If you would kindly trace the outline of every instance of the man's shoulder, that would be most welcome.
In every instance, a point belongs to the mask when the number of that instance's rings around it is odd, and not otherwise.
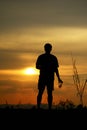
[[[39,57],[42,57],[46,54],[40,54]]]
[[[43,58],[45,54],[40,54],[38,57],[38,59],[42,59]]]
[[[39,58],[43,59],[41,58],[51,57],[53,59],[57,59],[57,57],[55,55],[51,54],[48,55],[45,53],[41,54],[37,57]]]
[[[51,55],[50,53],[51,57],[52,57],[56,59],[58,58],[54,55],[52,53]]]

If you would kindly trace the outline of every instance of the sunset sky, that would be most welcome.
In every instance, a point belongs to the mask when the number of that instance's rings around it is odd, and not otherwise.
[[[79,99],[76,94],[77,93],[75,85],[74,86],[72,75],[73,75],[72,64],[72,59],[71,54],[76,61],[76,65],[78,70],[78,72],[81,77],[81,83],[84,83],[84,80],[87,79],[87,0],[42,0],[44,1],[38,0],[1,0],[0,3],[0,104],[6,102],[13,104],[17,104],[18,102],[25,103],[36,103],[37,88],[37,84],[39,72],[35,68],[35,63],[38,56],[45,51],[43,47],[46,42],[50,42],[53,46],[52,53],[57,56],[60,65],[59,69],[60,75],[64,83],[61,89],[58,88],[58,84],[55,76],[55,84],[54,99],[54,103],[56,103],[60,100],[64,100],[68,98],[69,99],[76,103],[79,103]],[[86,86],[84,96],[84,102],[87,106],[87,84]],[[46,99],[46,94],[43,98],[43,102],[47,102]]]

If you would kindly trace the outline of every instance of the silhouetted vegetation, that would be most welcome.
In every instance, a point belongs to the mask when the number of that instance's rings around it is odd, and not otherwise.
[[[48,105],[47,104],[43,104],[41,108],[39,110],[36,105],[28,104],[21,104],[13,105],[6,103],[8,104],[4,104],[0,105],[0,110],[20,110],[25,111],[26,110],[31,111],[32,110],[39,111],[37,110],[42,111],[49,111],[49,109],[48,110]],[[75,105],[72,101],[67,99],[66,101],[60,100],[61,101],[57,104],[55,105],[53,105],[53,107],[50,111],[61,111],[76,110],[86,110],[87,112],[87,107],[80,104],[79,105]]]
[[[83,96],[86,85],[87,81],[87,79],[85,79],[84,83],[81,84],[81,83],[77,69],[76,64],[76,60],[73,59],[73,57],[72,57],[73,69],[73,73],[74,73],[73,77],[74,83],[76,87],[77,91],[77,96],[79,96],[80,102],[80,103],[83,107]]]
[[[85,120],[87,116],[87,107],[84,107],[80,105],[77,106],[73,104],[73,102],[67,99],[66,101],[61,101],[50,110],[45,108],[45,104],[40,108],[42,109],[37,109],[36,105],[31,105],[29,104],[25,105],[19,104],[21,105],[15,105],[3,104],[3,106],[0,106],[0,114],[1,122],[5,124],[4,125],[8,122],[8,126],[15,127],[15,125],[17,130],[18,126],[20,127],[24,125],[24,127],[27,127],[28,129],[32,128],[33,130],[33,127],[37,129],[38,128],[42,129],[42,128],[46,129],[48,126],[48,128],[59,129],[59,128],[64,129],[69,128],[69,130],[70,130],[72,126],[73,129],[75,129],[77,125],[77,128],[82,128],[82,130],[86,127],[86,120]],[[28,106],[30,105],[30,107]]]

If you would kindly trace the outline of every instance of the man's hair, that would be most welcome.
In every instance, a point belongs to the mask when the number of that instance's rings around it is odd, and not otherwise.
[[[50,43],[46,43],[44,46],[44,48],[46,52],[50,52],[52,49],[52,45]]]

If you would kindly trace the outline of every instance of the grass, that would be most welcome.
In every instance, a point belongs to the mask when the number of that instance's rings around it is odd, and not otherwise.
[[[19,104],[15,105],[9,104],[6,102],[6,104],[1,104],[0,106],[0,110],[5,111],[3,110],[12,111],[12,110],[17,111],[17,110],[20,111],[18,110],[23,111],[48,111],[48,104],[41,104],[41,106],[40,110],[38,110],[36,105],[28,104]],[[52,106],[52,109],[50,111],[71,111],[72,109],[72,111],[75,110],[73,111],[77,110],[80,111],[78,110],[83,110],[87,111],[87,106],[83,106],[82,104],[75,105],[72,101],[67,99],[66,101],[60,100],[61,101],[57,104]]]
[[[77,94],[79,97],[80,104],[83,106],[83,96],[86,85],[87,81],[86,77],[85,80],[82,84],[78,73],[78,71],[76,65],[76,61],[75,58],[74,60],[72,56],[73,71],[74,74],[73,77],[74,84],[76,88],[77,92]]]
[[[49,129],[47,128],[54,129],[60,129],[58,128],[65,129],[80,129],[85,130],[83,129],[87,128],[86,125],[87,111],[87,107],[83,107],[82,105],[74,105],[72,101],[67,100],[65,101],[60,101],[58,105],[53,106],[52,110],[47,110],[49,109],[45,108],[45,105],[42,105],[41,109],[38,110],[35,105],[31,106],[30,104],[26,105],[22,105],[22,104],[15,105],[3,104],[3,106],[0,106],[0,118],[4,125],[3,124],[3,126],[7,127],[8,124],[8,128],[11,126],[13,127],[17,127],[14,129],[18,129],[18,127],[22,128],[24,125],[24,129],[31,129],[29,128],[36,129]],[[7,125],[5,126],[6,123]],[[47,104],[46,105],[47,107]]]

